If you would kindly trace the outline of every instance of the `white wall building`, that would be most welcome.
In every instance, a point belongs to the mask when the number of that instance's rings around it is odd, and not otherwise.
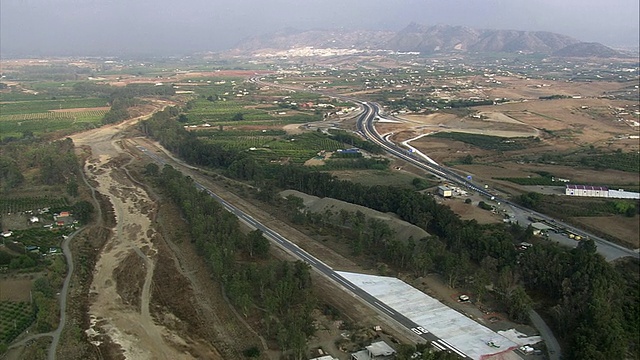
[[[609,188],[600,186],[580,185],[566,185],[565,195],[571,196],[592,197],[609,197]]]

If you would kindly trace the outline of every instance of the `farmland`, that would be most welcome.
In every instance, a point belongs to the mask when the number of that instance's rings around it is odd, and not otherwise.
[[[4,102],[3,95],[0,95],[0,114],[3,116],[21,114],[44,113],[53,110],[102,107],[107,106],[107,100],[102,98],[65,98],[58,100],[40,100],[24,101]]]
[[[34,321],[35,315],[33,306],[28,302],[0,301],[0,344],[4,343],[8,344],[27,328]]]
[[[100,98],[64,98],[57,100],[5,101],[5,97],[12,94],[0,94],[0,140],[12,137],[17,138],[59,131],[71,132],[99,126],[101,118],[108,112],[108,107],[105,107],[107,100]]]
[[[225,135],[226,131],[222,131],[208,138],[205,142],[220,144],[226,149],[233,150],[245,150],[249,151],[252,157],[261,161],[268,161],[286,159],[295,163],[303,163],[321,150],[334,151],[338,149],[345,148],[345,145],[337,141],[330,139],[327,135],[316,133],[306,133],[295,136],[288,135],[276,136],[243,136],[242,133],[237,131],[231,132],[230,136]]]
[[[525,148],[527,144],[531,143],[535,140],[528,138],[507,138],[477,134],[473,134],[454,132],[440,132],[429,135],[433,137],[453,140],[463,142],[487,150],[506,151],[521,150]]]
[[[4,139],[10,137],[19,138],[28,134],[32,134],[39,135],[51,132],[60,131],[70,132],[83,130],[96,127],[100,125],[100,121],[108,111],[106,110],[87,110],[89,111],[68,112],[64,111],[5,115],[0,115],[0,139]]]
[[[23,212],[29,210],[41,209],[46,207],[51,208],[58,208],[67,207],[69,204],[66,198],[62,197],[58,198],[44,197],[28,197],[16,198],[2,197],[0,200],[0,214]]]

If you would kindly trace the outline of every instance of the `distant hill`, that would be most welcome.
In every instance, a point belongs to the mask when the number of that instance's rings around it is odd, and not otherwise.
[[[624,55],[620,52],[610,48],[599,43],[587,42],[582,42],[580,43],[572,44],[561,49],[555,52],[554,51],[554,55],[561,57],[589,57],[608,58],[620,56]]]
[[[426,53],[457,51],[488,52],[512,52],[551,53],[572,44],[578,43],[578,40],[563,35],[546,32],[536,32],[509,30],[497,30],[477,29],[461,26],[451,26],[445,25],[425,26],[413,23],[399,32],[386,44],[389,49],[407,51],[418,51]]]
[[[286,50],[294,48],[304,47],[327,48],[338,48],[379,49],[383,49],[387,40],[394,36],[395,32],[385,31],[345,30],[313,30],[301,31],[293,29],[288,29],[283,31],[278,32],[267,35],[251,37],[244,40],[237,46],[237,50],[248,51],[254,51],[264,49]]]
[[[356,30],[315,30],[301,31],[290,29],[264,36],[254,37],[246,39],[239,44],[236,50],[247,52],[258,52],[265,49],[278,50],[286,50],[304,47],[352,49],[387,50],[410,52],[419,52],[427,54],[456,52],[460,53],[469,52],[484,53],[507,52],[537,53],[573,57],[603,57],[620,55],[617,51],[597,43],[583,43],[578,40],[564,35],[541,31],[531,31],[476,29],[462,26],[437,25],[429,26],[412,23],[399,32]]]

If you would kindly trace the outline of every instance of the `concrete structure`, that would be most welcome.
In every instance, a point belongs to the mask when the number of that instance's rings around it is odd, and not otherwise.
[[[451,197],[452,197],[452,189],[446,186],[438,186],[437,192],[438,194],[439,195],[446,198]]]
[[[337,358],[332,357],[334,356],[329,355],[325,355],[323,356],[322,356],[310,359],[311,360],[340,360]]]
[[[609,188],[600,186],[580,185],[566,185],[565,191],[565,195],[573,196],[590,197],[609,197]]]
[[[640,193],[624,191],[623,189],[618,189],[620,190],[609,190],[609,198],[630,199],[640,200]]]
[[[611,190],[606,187],[599,186],[581,185],[566,185],[565,195],[571,196],[592,197],[616,198],[623,199],[640,199],[640,193],[623,191],[623,189],[615,190]]]
[[[531,225],[533,229],[533,235],[539,235],[551,229],[551,227],[543,223],[537,222],[531,223]]]
[[[378,341],[366,347],[365,349],[352,354],[351,359],[354,360],[389,360],[394,358],[396,351],[392,348],[384,341]]]
[[[493,355],[505,356],[517,348],[518,344],[467,317],[443,304],[413,287],[396,278],[378,276],[345,272],[336,272],[340,275],[372,296],[389,311],[398,312],[418,325],[418,327],[410,329],[417,334],[431,333],[440,340],[432,341],[432,345],[442,350],[451,348],[458,355],[464,358],[466,356],[475,360],[481,360]]]

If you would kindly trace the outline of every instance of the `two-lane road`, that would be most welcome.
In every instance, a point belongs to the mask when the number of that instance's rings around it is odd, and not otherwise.
[[[193,179],[195,186],[200,190],[205,192],[216,200],[228,211],[234,214],[241,221],[252,228],[261,230],[265,237],[273,243],[293,256],[305,262],[309,265],[316,271],[353,294],[385,316],[392,319],[416,335],[425,340],[431,342],[433,346],[441,350],[450,351],[459,355],[464,359],[472,359],[445,341],[439,338],[369,294],[342,276],[320,260],[298,246],[277,232],[271,229],[250,215],[244,212],[219,196],[212,191]],[[165,160],[152,151],[140,145],[136,145],[137,149],[148,156],[160,165],[168,164]]]

